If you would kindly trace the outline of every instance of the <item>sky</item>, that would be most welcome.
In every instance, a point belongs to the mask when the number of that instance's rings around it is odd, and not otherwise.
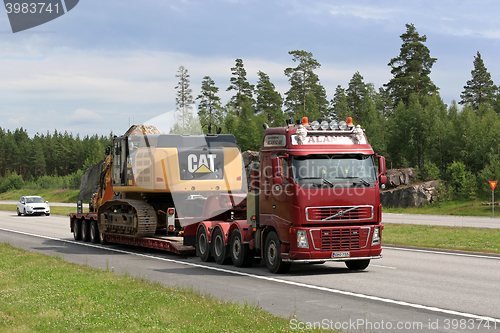
[[[500,85],[500,21],[497,16],[500,11],[500,2],[479,0],[473,1],[420,1],[250,0],[80,0],[77,6],[59,18],[29,30],[13,33],[6,13],[0,13],[0,125],[4,130],[26,129],[30,135],[67,131],[81,136],[123,134],[131,124],[147,123],[175,109],[175,90],[178,80],[175,76],[181,65],[188,70],[194,97],[198,96],[203,77],[209,75],[220,89],[219,96],[224,104],[230,99],[232,92],[227,92],[235,59],[242,58],[250,84],[257,84],[259,70],[267,73],[279,92],[283,94],[288,90],[288,81],[283,69],[295,66],[288,51],[303,50],[310,52],[321,65],[316,71],[330,101],[338,85],[346,88],[354,73],[359,72],[367,83],[373,83],[377,90],[391,79],[389,60],[399,55],[401,44],[400,35],[406,31],[405,24],[413,23],[420,35],[427,35],[426,45],[437,60],[430,75],[445,103],[459,101],[463,87],[470,78],[474,57],[479,52],[495,84]]]

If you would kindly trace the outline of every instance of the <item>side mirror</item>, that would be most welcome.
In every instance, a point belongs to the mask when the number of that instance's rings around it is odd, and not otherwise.
[[[273,185],[283,185],[283,178],[280,176],[277,176],[273,177],[272,182],[273,180]]]
[[[386,164],[385,157],[377,155],[377,156],[379,160],[379,173],[380,175],[384,175],[386,172]]]
[[[387,182],[387,176],[383,175],[381,175],[380,177],[379,175],[379,180],[380,184],[386,184]]]
[[[281,176],[282,172],[282,168],[280,158],[276,156],[271,159],[272,165],[272,173],[273,177]]]

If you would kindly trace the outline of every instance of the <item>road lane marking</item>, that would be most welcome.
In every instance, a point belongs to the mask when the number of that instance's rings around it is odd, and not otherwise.
[[[478,258],[493,259],[500,260],[500,256],[492,256],[475,254],[457,253],[434,250],[416,249],[409,248],[389,247],[383,246],[383,249],[388,250],[397,250],[413,252],[420,252],[427,253],[440,254],[456,256],[473,257]]]
[[[395,270],[398,268],[394,267],[380,265],[372,264],[370,266],[378,267],[382,268],[395,269]]]
[[[53,237],[2,228],[0,230],[35,237],[67,243],[86,246],[109,251],[114,252],[142,257],[157,260],[210,270],[262,280],[315,290],[359,298],[407,307],[463,317],[500,323],[500,319],[491,317],[478,315],[452,310],[401,301],[375,296],[368,295],[320,286],[310,285],[305,283],[290,281],[272,277],[259,275],[237,271],[233,271],[228,269],[187,262],[179,260],[159,257],[151,255],[110,248],[99,245],[77,241],[61,239]]]

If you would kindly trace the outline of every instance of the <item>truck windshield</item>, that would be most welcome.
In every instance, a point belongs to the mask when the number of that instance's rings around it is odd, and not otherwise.
[[[347,182],[345,180],[363,183],[365,186],[373,185],[369,183],[376,181],[376,171],[373,156],[360,154],[327,154],[323,155],[292,156],[291,160],[292,174],[296,182],[301,185],[307,184],[320,183],[332,186],[336,183]]]

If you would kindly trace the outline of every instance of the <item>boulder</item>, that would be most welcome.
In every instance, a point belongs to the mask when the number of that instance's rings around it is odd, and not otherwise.
[[[380,201],[383,207],[399,207],[404,208],[421,206],[425,203],[431,203],[438,194],[436,188],[439,183],[440,182],[435,180],[413,185],[398,189],[391,189],[380,192]]]
[[[92,194],[95,188],[98,184],[99,179],[104,161],[104,160],[99,163],[91,166],[87,169],[82,177],[81,182],[78,200],[90,200]]]
[[[388,181],[386,185],[389,188],[395,188],[402,185],[408,185],[416,180],[416,173],[414,168],[406,168],[404,169],[393,169],[387,170],[386,174]]]

